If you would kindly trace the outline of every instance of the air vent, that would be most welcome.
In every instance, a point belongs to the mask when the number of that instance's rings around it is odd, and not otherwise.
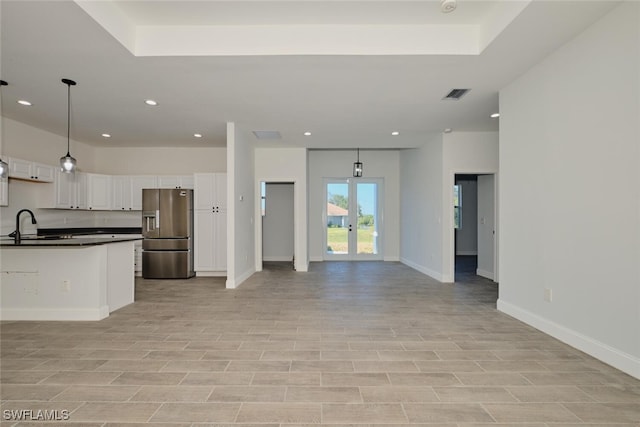
[[[279,131],[253,131],[253,132],[257,139],[262,140],[274,140],[281,139],[281,135]]]
[[[468,93],[471,89],[453,89],[442,99],[447,100],[458,100]]]

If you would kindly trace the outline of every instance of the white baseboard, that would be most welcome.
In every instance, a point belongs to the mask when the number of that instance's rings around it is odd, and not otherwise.
[[[39,309],[8,309],[2,308],[0,315],[0,320],[5,321],[94,321],[101,320],[109,316],[109,306],[103,306],[96,309],[53,309],[49,308]]]
[[[477,275],[491,280],[494,280],[494,276],[493,272],[485,271],[487,270],[477,269],[476,272]]]
[[[308,272],[309,263],[300,262],[296,262],[296,271],[299,272]]]
[[[282,262],[290,262],[294,259],[293,258],[292,256],[263,256],[263,261]]]
[[[398,262],[400,261],[400,257],[398,256],[384,256],[383,259],[383,261],[388,262]]]
[[[196,277],[223,277],[227,276],[227,272],[225,271],[198,271],[200,272],[196,272]]]
[[[544,318],[510,303],[498,299],[497,304],[498,310],[523,322],[563,342],[588,354],[636,378],[640,379],[640,358],[633,356],[566,327]]]
[[[455,255],[468,256],[476,256],[478,255],[477,251],[459,251],[455,253],[457,254]]]
[[[226,288],[229,289],[234,289],[236,288],[250,277],[256,272],[255,267],[251,268],[244,272],[236,278],[232,278],[228,277],[226,283]]]
[[[429,276],[434,279],[440,282],[444,282],[443,275],[439,273],[418,264],[404,258],[400,258],[400,262],[424,274]]]
[[[322,256],[318,257],[311,256],[310,258],[310,262],[320,262],[324,261],[323,257]]]

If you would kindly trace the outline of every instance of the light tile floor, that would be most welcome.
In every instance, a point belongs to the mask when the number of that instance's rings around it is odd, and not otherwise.
[[[521,427],[640,426],[640,382],[495,310],[498,285],[471,275],[460,275],[456,284],[440,284],[398,262],[312,263],[308,273],[295,273],[287,266],[273,264],[234,290],[225,290],[223,278],[198,278],[187,280],[136,280],[137,302],[98,322],[5,322],[1,324],[1,392],[3,425],[46,426],[46,421],[16,423],[7,419],[31,409],[31,417],[50,415],[70,418],[53,424],[93,426],[133,426],[142,423],[166,426],[217,425],[223,426],[300,427],[311,424],[400,426],[406,424],[444,427],[517,426]]]

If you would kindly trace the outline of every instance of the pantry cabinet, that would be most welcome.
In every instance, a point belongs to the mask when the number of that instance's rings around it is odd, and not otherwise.
[[[227,270],[227,205],[226,200],[227,190],[226,186],[227,176],[223,173],[194,174],[194,231],[194,262],[196,274],[203,275],[213,275]]]

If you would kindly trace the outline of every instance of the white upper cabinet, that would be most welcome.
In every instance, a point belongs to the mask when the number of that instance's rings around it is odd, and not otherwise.
[[[194,175],[194,199],[195,197],[194,209],[209,209],[216,208],[226,210],[227,206],[226,198],[227,190],[227,177],[226,173],[203,173]]]
[[[87,208],[90,210],[111,210],[112,194],[111,186],[112,182],[112,178],[110,175],[94,174],[86,174],[87,180]]]
[[[66,173],[62,172],[58,169],[55,173],[54,198],[54,207],[61,209],[87,209],[87,178],[86,174],[80,172],[72,173]]]
[[[9,177],[33,181],[48,182],[53,182],[56,168],[52,166],[24,160],[12,158],[9,158]]]
[[[6,178],[0,178],[0,206],[7,206],[9,205],[8,184],[8,179]]]
[[[194,179],[193,175],[176,176],[172,176],[158,176],[158,188],[175,188],[194,189]]]
[[[157,188],[157,176],[144,176],[131,176],[131,210],[142,210],[142,190],[146,188]]]
[[[128,176],[116,175],[112,176],[111,191],[112,195],[111,206],[111,210],[131,210],[131,178]]]

